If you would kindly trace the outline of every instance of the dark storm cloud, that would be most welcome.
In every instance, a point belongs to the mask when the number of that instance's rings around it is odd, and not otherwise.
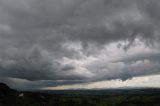
[[[72,81],[73,80],[69,81],[71,80],[67,81],[60,81],[62,80],[56,81],[47,80],[31,81],[23,79],[11,78],[2,78],[4,77],[0,78],[1,82],[3,82],[7,84],[9,84],[7,85],[14,89],[21,90],[32,90],[30,91],[39,90],[43,90],[42,88],[46,87],[44,86],[51,87],[61,85],[74,84],[79,83],[83,83],[87,81],[80,80]]]
[[[116,61],[116,63],[111,63],[107,61],[101,63],[97,62],[92,62],[89,65],[83,64],[84,60],[89,57],[93,57],[98,55],[110,44],[117,42],[129,42],[124,45],[120,43],[121,47],[128,49],[133,47],[136,40],[137,39],[144,43],[144,45],[152,50],[152,47],[159,44],[160,37],[159,32],[160,25],[159,21],[160,15],[159,10],[160,4],[159,0],[123,0],[119,1],[115,0],[44,0],[1,0],[0,3],[0,76],[17,78],[29,80],[54,80],[64,80],[67,82],[79,80],[93,81],[105,79],[125,79],[136,76],[153,74],[158,73],[159,56],[159,48],[155,48],[158,54],[152,56],[152,55],[143,56],[143,52],[141,55],[135,53],[134,59],[138,59],[132,64],[127,65],[124,61],[133,60],[127,57],[123,59]],[[143,65],[147,65],[148,69],[146,68],[142,69]],[[132,71],[130,70],[140,70],[138,71]],[[96,70],[103,70],[100,72]],[[118,68],[112,68],[114,67],[120,67]]]

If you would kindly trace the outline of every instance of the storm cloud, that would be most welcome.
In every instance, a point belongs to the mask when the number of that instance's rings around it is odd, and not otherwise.
[[[119,1],[115,0],[45,0],[0,0],[0,76],[3,77],[3,81],[11,84],[11,79],[17,79],[13,82],[26,82],[25,84],[37,83],[38,84],[37,88],[45,86],[54,86],[67,84],[89,82],[118,79],[124,80],[139,76],[159,74],[160,65],[160,34],[160,24],[159,20],[160,16],[159,10],[160,10],[160,0],[123,0]],[[24,88],[24,84],[20,88]]]

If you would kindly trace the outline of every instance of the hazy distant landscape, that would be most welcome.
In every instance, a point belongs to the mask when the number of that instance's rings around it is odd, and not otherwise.
[[[124,89],[106,90],[65,90],[49,91],[37,92],[22,92],[11,89],[6,85],[1,83],[0,86],[0,106],[160,106],[160,89],[156,89],[152,88],[148,89]]]

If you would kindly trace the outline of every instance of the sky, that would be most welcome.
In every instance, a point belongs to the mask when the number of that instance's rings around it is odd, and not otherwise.
[[[0,0],[0,81],[7,84],[13,88],[22,90],[53,89],[85,89],[108,88],[131,87],[160,87],[160,83],[157,82],[160,80],[160,23],[160,1],[158,0]]]

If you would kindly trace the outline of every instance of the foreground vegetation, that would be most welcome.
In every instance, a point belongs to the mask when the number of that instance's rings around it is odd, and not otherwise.
[[[126,95],[120,94],[114,94],[96,95],[57,95],[40,94],[38,93],[34,94],[30,93],[24,93],[24,96],[22,97],[17,96],[17,97],[11,95],[8,97],[1,98],[0,101],[1,106],[160,106],[160,94],[124,94]]]
[[[72,91],[68,92],[61,91],[57,91],[45,93],[25,92],[19,92],[11,89],[5,86],[1,87],[0,85],[0,106],[160,106],[160,90],[155,89],[139,90],[108,90],[102,91],[104,90],[94,91],[86,91],[88,90],[82,91]],[[57,92],[56,94],[54,93]]]

